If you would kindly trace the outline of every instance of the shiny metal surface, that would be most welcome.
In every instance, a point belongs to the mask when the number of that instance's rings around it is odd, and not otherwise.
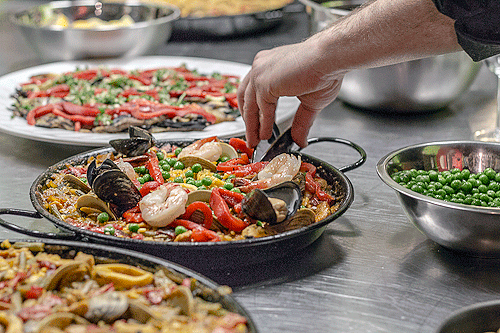
[[[493,168],[496,172],[500,171],[500,144],[471,141],[445,141],[443,142],[431,142],[403,148],[389,154],[380,160],[377,166],[377,171],[382,180],[389,186],[395,190],[410,220],[425,234],[431,239],[441,245],[454,250],[463,251],[484,255],[500,255],[500,209],[459,204],[433,198],[410,190],[392,180],[391,176],[394,172],[413,169],[422,170],[434,170],[443,171],[455,168],[467,168],[473,173],[478,173],[487,168]]]
[[[82,0],[80,1],[55,1],[49,4],[55,11],[63,13],[71,21],[78,19],[82,20],[97,17],[107,21],[120,19],[124,15],[128,13],[136,23],[130,26],[113,28],[107,27],[87,29],[64,28],[53,26],[41,27],[24,23],[19,19],[29,11],[40,12],[39,7],[16,13],[11,16],[12,20],[17,26],[38,55],[44,60],[52,61],[61,60],[70,60],[90,58],[123,57],[131,57],[148,54],[164,44],[170,38],[172,31],[172,24],[180,15],[180,10],[174,6],[131,3],[104,2],[98,12],[96,1]],[[85,15],[78,15],[83,11],[80,9],[85,9]]]
[[[500,293],[500,259],[466,256],[439,246],[422,233],[409,221],[393,189],[383,183],[377,175],[376,165],[383,156],[402,147],[430,141],[469,140],[475,131],[495,124],[496,76],[482,67],[479,74],[469,90],[445,109],[433,113],[413,114],[380,114],[353,108],[337,100],[319,114],[310,132],[310,137],[331,136],[346,138],[361,145],[367,151],[367,160],[361,167],[347,174],[354,187],[354,200],[348,211],[325,229],[323,235],[308,248],[279,260],[251,266],[213,272],[214,278],[232,279],[235,298],[251,315],[259,331],[269,333],[293,332],[432,333],[454,311],[471,304],[497,299]],[[22,209],[32,209],[28,191],[35,178],[51,165],[69,156],[86,151],[91,147],[73,147],[32,141],[0,133],[0,207],[16,207]],[[239,62],[250,64],[258,51],[282,44],[298,42],[308,36],[307,15],[303,12],[286,15],[280,25],[264,34],[224,40],[170,41],[155,52],[159,55],[194,56]],[[40,64],[39,59],[5,15],[31,5],[33,0],[0,2],[0,74]],[[349,147],[332,149],[328,144],[314,144],[302,152],[316,156],[337,167],[354,160],[358,154]],[[9,221],[48,231],[57,231],[49,221],[9,217]],[[0,228],[0,237],[19,238],[18,234]]]
[[[456,52],[456,53],[415,60],[393,65],[376,68],[350,71],[345,77],[338,97],[344,101],[356,107],[379,111],[404,113],[427,112],[443,108],[459,98],[470,86],[476,77],[481,65],[473,62],[465,52]],[[309,26],[311,34],[318,32],[350,12],[347,8],[356,6],[366,1],[354,0],[335,1],[335,7],[325,7],[319,4],[326,1],[299,0],[306,4],[310,21]]]

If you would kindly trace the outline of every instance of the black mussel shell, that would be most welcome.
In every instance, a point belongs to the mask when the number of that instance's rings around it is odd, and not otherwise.
[[[141,128],[134,126],[129,126],[129,139],[119,139],[111,140],[109,143],[116,151],[130,157],[140,156],[147,152],[155,143],[153,136],[147,131]]]
[[[106,171],[111,170],[120,170],[118,166],[111,160],[110,159],[106,159],[98,168],[94,159],[89,165],[87,169],[87,180],[90,187],[94,186],[93,185],[94,179],[100,174]]]
[[[275,198],[283,200],[286,204],[287,210],[288,212],[285,220],[294,215],[300,207],[302,202],[302,193],[299,185],[291,181],[286,181],[264,190],[256,189],[249,193],[242,202],[242,208],[244,212],[252,218],[273,224],[277,224],[277,218],[272,205],[268,198]]]
[[[102,200],[110,204],[115,209],[117,214],[120,216],[127,210],[136,206],[142,197],[139,191],[135,185],[126,174],[121,171],[115,163],[108,159],[107,159],[98,167],[96,167],[95,160],[89,165],[87,172],[87,177],[89,184],[96,195]]]

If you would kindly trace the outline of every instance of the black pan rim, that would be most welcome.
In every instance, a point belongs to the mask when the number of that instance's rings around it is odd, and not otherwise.
[[[343,173],[328,163],[306,154],[302,153],[297,153],[313,162],[317,167],[321,166],[320,173],[323,169],[340,178],[345,189],[345,196],[344,200],[337,211],[333,214],[322,220],[305,227],[270,236],[233,241],[210,242],[206,243],[202,242],[167,242],[149,241],[117,237],[98,233],[79,228],[57,218],[51,214],[40,204],[36,195],[42,181],[51,174],[63,168],[68,164],[77,161],[82,161],[94,155],[106,153],[114,151],[112,147],[102,147],[71,156],[51,166],[44,172],[36,178],[30,189],[30,198],[34,207],[39,213],[61,229],[72,231],[79,235],[83,234],[89,238],[107,242],[130,244],[139,245],[143,244],[154,245],[159,247],[176,248],[217,249],[217,248],[241,248],[276,243],[274,242],[295,238],[314,231],[317,229],[324,228],[333,221],[345,213],[352,203],[354,199],[354,190],[351,182]],[[196,140],[158,140],[156,144],[187,144]]]

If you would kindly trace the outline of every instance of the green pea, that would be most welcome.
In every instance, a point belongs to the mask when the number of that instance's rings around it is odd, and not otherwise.
[[[137,181],[141,184],[144,184],[146,182],[144,178],[145,177],[137,177]]]
[[[236,188],[231,189],[231,191],[238,193],[242,193],[240,189],[235,187]]]
[[[483,172],[490,180],[493,179],[495,179],[496,175],[496,172],[491,168],[486,168]]]
[[[161,166],[161,167],[163,171],[168,171],[166,172],[170,171],[171,167],[168,163],[166,163]]]
[[[182,149],[182,148],[179,147],[175,149],[174,152],[175,156],[177,156],[181,153]]]
[[[196,163],[191,166],[191,170],[195,173],[197,173],[201,171],[202,169],[202,168],[201,164],[197,163]]]
[[[214,173],[212,174],[215,178],[222,179],[222,176],[221,175],[217,173]]]
[[[156,155],[159,161],[163,160],[165,157],[163,152],[159,151],[156,153]]]
[[[129,223],[127,226],[128,230],[132,232],[136,232],[138,231],[140,227],[139,228],[139,224],[135,223]]]
[[[220,162],[225,162],[229,160],[230,158],[227,156],[222,156],[217,160]]]
[[[460,180],[456,179],[454,180],[450,183],[450,187],[455,191],[457,191],[461,188],[462,182]]]
[[[179,161],[176,161],[173,167],[176,170],[183,170],[185,167],[183,163]]]
[[[430,170],[428,174],[429,175],[429,179],[432,181],[437,181],[438,179],[438,172],[434,170]]]
[[[470,193],[473,187],[472,183],[470,181],[466,181],[461,184],[461,190],[466,193]]]
[[[164,180],[168,180],[170,177],[170,173],[167,171],[162,171],[162,176]]]
[[[196,182],[194,178],[187,178],[185,181],[186,184],[190,184],[191,185],[196,186]]]
[[[108,234],[113,235],[115,234],[115,228],[112,226],[105,226],[103,230],[104,234]]]
[[[109,214],[105,212],[101,212],[97,217],[97,221],[100,223],[104,223],[108,221],[109,221]]]
[[[186,178],[190,177],[193,178],[194,176],[194,172],[191,170],[187,170],[184,174]]]
[[[212,179],[208,177],[203,177],[201,181],[202,181],[202,185],[207,186],[207,187],[211,185],[212,183]]]
[[[173,182],[178,183],[184,183],[184,178],[182,176],[178,176],[174,178],[173,181]]]
[[[223,186],[224,189],[230,190],[234,188],[234,185],[231,183],[225,183]]]
[[[195,182],[195,186],[199,187],[198,188],[202,186],[203,186],[202,181],[200,180],[196,180]]]
[[[488,184],[488,189],[491,190],[496,191],[500,190],[500,184],[497,182],[493,180]]]
[[[480,185],[478,188],[479,192],[482,193],[486,193],[488,189],[489,188],[485,185]]]
[[[188,231],[184,226],[176,226],[174,230],[175,231],[175,235],[178,235],[184,233]]]
[[[480,175],[478,179],[485,185],[488,185],[490,181],[490,179],[487,175],[483,173],[483,174]]]
[[[139,167],[135,167],[134,170],[136,173],[141,174],[145,174],[147,172],[147,168],[144,166],[137,166]]]
[[[200,186],[196,189],[201,190],[207,190],[207,187],[202,185],[203,186]]]
[[[148,182],[153,180],[152,176],[150,174],[146,174],[142,177],[144,178],[144,182]]]
[[[178,160],[175,158],[170,158],[168,161],[169,165],[172,167],[175,165]]]
[[[470,171],[467,169],[463,169],[460,173],[461,178],[462,180],[466,180],[469,179],[470,175]]]

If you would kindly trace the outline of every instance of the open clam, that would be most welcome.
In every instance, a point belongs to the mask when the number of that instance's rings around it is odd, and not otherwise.
[[[112,147],[118,152],[130,157],[138,156],[142,155],[148,151],[155,143],[153,136],[147,131],[141,128],[134,126],[130,126],[128,131],[129,133],[129,139],[116,139],[109,142]]]
[[[115,163],[109,159],[107,159],[98,167],[97,167],[94,159],[87,169],[87,177],[89,184],[97,197],[116,208],[118,216],[127,210],[136,206],[142,197],[139,191],[135,185],[125,173],[121,171]]]
[[[222,142],[208,142],[213,145],[214,152],[209,155],[211,155],[209,158],[207,153],[201,150],[194,150],[188,153],[184,153],[179,154],[179,159],[186,167],[190,167],[197,163],[201,165],[204,169],[207,169],[212,172],[216,172],[217,171],[215,163],[219,158],[224,157],[230,159],[237,158],[238,154],[236,150],[230,145],[226,143]]]
[[[299,185],[291,181],[286,181],[266,189],[256,189],[249,193],[242,202],[242,209],[246,214],[255,219],[266,222],[272,225],[285,221],[288,218],[294,215],[300,207],[302,200],[302,193]]]

